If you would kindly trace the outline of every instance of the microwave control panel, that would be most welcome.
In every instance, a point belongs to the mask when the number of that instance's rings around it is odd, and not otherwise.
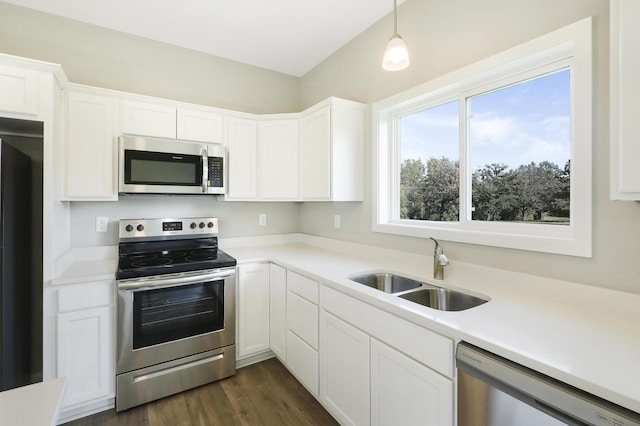
[[[209,157],[208,160],[209,175],[208,178],[208,187],[223,187],[223,157]]]

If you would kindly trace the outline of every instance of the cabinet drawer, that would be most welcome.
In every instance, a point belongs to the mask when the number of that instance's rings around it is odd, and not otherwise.
[[[318,352],[289,330],[286,344],[287,348],[287,366],[292,373],[314,396],[318,397]]]
[[[411,322],[369,305],[323,285],[321,289],[322,309],[333,314],[354,326],[425,365],[450,378],[453,378],[454,341]]]
[[[287,280],[288,290],[295,293],[313,303],[318,304],[318,282],[294,272],[288,271],[287,276]]]
[[[318,349],[318,306],[288,290],[287,299],[287,327],[316,350]]]
[[[109,305],[112,304],[112,293],[115,285],[113,281],[104,281],[100,282],[75,285],[71,285],[58,289],[57,293],[58,311],[59,313]]]

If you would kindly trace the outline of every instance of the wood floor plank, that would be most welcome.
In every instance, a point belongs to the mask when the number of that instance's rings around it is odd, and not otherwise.
[[[206,385],[117,413],[113,409],[64,424],[67,426],[92,426],[96,425],[113,426],[179,426],[183,425],[194,426],[300,426],[305,425],[334,426],[338,424],[318,402],[288,371],[275,357],[268,360],[239,369],[234,376]]]

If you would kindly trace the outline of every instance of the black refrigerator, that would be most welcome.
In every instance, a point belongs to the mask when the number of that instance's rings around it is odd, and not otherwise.
[[[32,225],[31,168],[31,158],[0,139],[0,358],[0,391],[14,388],[32,383],[31,364],[32,345],[31,330],[32,305],[31,300],[31,229]]]

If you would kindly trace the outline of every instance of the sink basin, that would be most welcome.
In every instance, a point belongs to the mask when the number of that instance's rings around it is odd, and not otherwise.
[[[349,277],[350,280],[393,295],[418,304],[431,308],[444,311],[461,311],[481,305],[487,302],[488,300],[458,291],[436,286],[392,273],[382,272],[356,275]]]
[[[351,280],[388,293],[395,293],[402,292],[418,288],[422,286],[421,282],[405,277],[389,273],[369,273],[371,274],[366,274],[349,277]]]
[[[446,311],[459,311],[468,309],[486,303],[487,300],[460,292],[444,288],[434,287],[429,287],[406,293],[396,296],[431,308]]]

